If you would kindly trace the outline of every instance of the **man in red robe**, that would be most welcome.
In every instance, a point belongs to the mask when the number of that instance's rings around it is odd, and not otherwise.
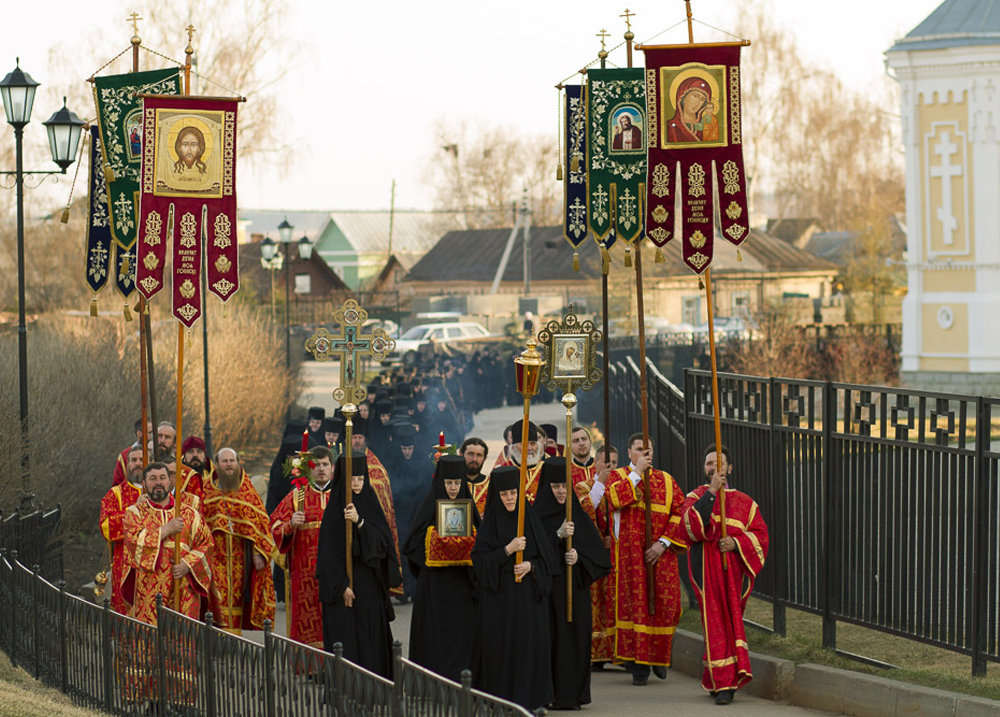
[[[676,554],[686,552],[687,544],[680,525],[684,494],[669,474],[651,467],[652,441],[644,451],[642,434],[633,434],[628,441],[629,466],[617,469],[607,481],[606,490],[613,511],[612,522],[617,541],[614,564],[617,572],[615,660],[633,663],[633,685],[646,685],[651,667],[657,678],[666,679],[666,667],[670,666],[673,635],[681,614],[680,583]],[[651,501],[652,544],[647,544],[645,537],[645,496],[648,489]],[[654,614],[649,614],[647,598],[647,570],[653,570],[654,579]]]
[[[134,446],[142,446],[142,418],[135,420],[134,428],[136,436],[136,442],[123,450],[118,456],[113,473],[113,480],[112,485],[115,486],[124,483],[129,475],[128,464],[128,455]],[[151,434],[152,430],[152,426],[151,422],[147,422],[147,435]]]
[[[469,437],[461,445],[459,453],[466,461],[466,478],[478,512],[481,518],[484,512],[489,483],[489,476],[481,473],[488,453],[488,447],[482,439],[477,437]]]
[[[216,625],[235,634],[241,634],[242,629],[262,630],[265,619],[274,621],[275,597],[272,573],[268,568],[270,561],[277,553],[271,532],[269,519],[260,496],[240,464],[235,449],[223,448],[216,456],[217,466],[203,486],[202,510],[212,535],[213,549],[210,554],[212,585],[210,605]]]
[[[575,483],[575,489],[582,507],[594,521],[603,538],[612,560],[612,570],[609,575],[593,583],[591,587],[592,623],[591,663],[599,670],[606,664],[614,661],[615,615],[615,573],[614,562],[616,551],[615,538],[610,529],[608,510],[608,502],[605,498],[605,486],[610,476],[617,468],[618,452],[613,446],[608,446],[607,454],[601,445],[596,452],[589,477]],[[574,482],[577,477],[576,468],[574,464]],[[578,435],[574,431],[574,440]]]
[[[127,452],[127,480],[110,488],[101,501],[100,524],[102,534],[110,548],[111,570],[109,581],[111,593],[110,602],[112,609],[121,614],[128,614],[130,606],[125,600],[121,585],[126,571],[124,520],[126,510],[135,503],[142,493],[142,478],[143,470],[141,446],[134,446]]]
[[[727,487],[732,468],[729,450],[722,445],[720,461],[713,443],[705,450],[704,467],[707,482],[687,495],[683,511],[683,525],[690,543],[689,574],[701,609],[705,646],[702,686],[714,696],[717,704],[731,704],[736,691],[753,679],[742,615],[756,578],[764,564],[768,548],[768,530],[755,501],[744,493]],[[724,490],[727,537],[722,537],[722,508],[719,496]]]
[[[323,515],[330,498],[329,488],[332,477],[334,458],[330,449],[320,446],[311,449],[313,463],[312,482],[300,489],[293,487],[271,515],[271,531],[279,552],[285,555],[286,572],[290,595],[286,603],[286,620],[289,638],[314,647],[323,648],[322,611],[315,572],[319,531]]]

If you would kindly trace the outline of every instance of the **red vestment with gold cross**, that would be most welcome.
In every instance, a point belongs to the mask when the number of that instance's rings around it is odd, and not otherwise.
[[[112,486],[117,486],[127,482],[127,463],[128,455],[132,449],[131,445],[121,452],[117,458],[113,474],[113,479]]]
[[[290,584],[290,603],[287,607],[286,620],[289,626],[289,638],[317,648],[323,648],[322,606],[319,600],[318,584],[315,576],[317,548],[321,523],[330,495],[328,490],[321,491],[308,484],[301,493],[295,487],[289,492],[271,515],[271,531],[279,552],[285,555],[286,577]],[[305,513],[305,522],[295,529],[290,524],[293,513],[299,511]]]
[[[615,608],[615,573],[614,568],[615,546],[612,534],[609,552],[612,559],[612,570],[609,575],[591,584],[592,630],[591,662],[614,662]],[[608,527],[607,500],[601,500],[599,506],[594,506],[590,494],[595,482],[595,470],[593,462],[587,466],[581,466],[574,461],[573,466],[574,487],[581,505],[595,523],[602,537],[609,535]]]
[[[703,633],[705,641],[703,688],[712,691],[741,688],[753,678],[743,621],[743,613],[755,580],[765,562],[769,543],[768,530],[755,501],[743,492],[725,489],[727,537],[734,538],[736,549],[724,554],[718,548],[721,537],[721,501],[711,496],[706,484],[688,494],[684,504],[683,525],[690,543],[689,570],[692,584],[701,608]],[[729,569],[723,570],[723,560]]]
[[[130,606],[123,596],[122,585],[127,566],[127,562],[124,547],[125,536],[123,524],[126,510],[134,504],[141,494],[141,489],[130,482],[126,481],[109,489],[101,501],[100,522],[101,532],[111,549],[111,573],[109,583],[111,591],[110,604],[112,609],[123,615],[128,614]]]
[[[253,555],[261,555],[268,564],[277,552],[271,533],[270,521],[259,494],[244,470],[239,488],[231,493],[223,492],[218,486],[217,472],[213,471],[211,477],[203,483],[202,511],[212,535],[213,543],[210,559],[212,580],[210,602],[214,624],[238,635],[242,629],[262,630],[265,619],[274,622],[275,596],[272,573],[267,565],[258,571],[253,564]]]
[[[645,535],[644,482],[633,485],[629,467],[618,469],[608,477],[606,491],[613,511],[619,511],[619,525],[613,555],[613,567],[616,585],[615,659],[657,666],[670,666],[673,635],[681,615],[681,591],[676,552],[686,552],[687,544],[681,526],[681,517],[684,495],[670,475],[660,470],[650,469],[648,479],[650,488],[652,539],[665,538],[671,546],[654,565],[654,615],[648,612],[646,580],[647,566],[644,557],[646,548]]]

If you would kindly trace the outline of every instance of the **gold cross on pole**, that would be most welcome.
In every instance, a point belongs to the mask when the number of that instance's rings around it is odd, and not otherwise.
[[[185,29],[188,35],[188,44],[184,51],[187,55],[191,55],[194,53],[193,44],[193,36],[196,30],[193,24],[189,24]]]
[[[630,12],[628,8],[626,8],[624,14],[619,16],[626,19],[627,31],[631,31],[630,20],[631,17],[635,16],[635,14]]]
[[[133,31],[134,35],[138,35],[138,29],[137,25],[138,21],[143,20],[142,16],[139,16],[137,12],[132,12],[128,18],[125,20],[133,25]]]
[[[601,50],[602,52],[606,51],[605,44],[606,37],[610,37],[610,35],[603,27],[599,34],[594,35],[600,38],[601,42]]]

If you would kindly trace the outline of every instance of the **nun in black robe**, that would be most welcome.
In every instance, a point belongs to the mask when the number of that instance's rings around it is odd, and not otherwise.
[[[349,583],[346,569],[345,456],[338,460],[331,487],[331,495],[321,523],[316,560],[316,574],[322,606],[324,649],[331,652],[335,643],[342,643],[345,658],[391,680],[392,666],[392,636],[389,624],[395,617],[389,597],[389,589],[401,585],[401,575],[389,526],[376,494],[370,483],[364,454],[354,453],[352,460],[352,473],[365,479],[360,493],[354,493],[352,505],[357,509],[358,519],[353,526],[352,552],[353,558],[353,604],[349,608],[344,599]]]
[[[552,630],[552,668],[554,699],[551,706],[556,709],[578,709],[582,705],[590,703],[592,620],[590,584],[610,573],[610,556],[596,527],[581,506],[574,491],[570,491],[568,497],[572,502],[572,546],[576,560],[572,567],[572,583],[573,599],[572,622],[567,622],[567,588],[566,571],[569,555],[566,550],[565,501],[560,503],[553,491],[553,484],[564,491],[566,484],[566,458],[554,457],[544,461],[534,508],[552,548],[560,558],[560,575],[555,578],[549,600]]]
[[[523,562],[530,562],[530,570],[518,584],[514,577],[516,551],[508,549],[517,536],[517,504],[509,511],[501,500],[500,492],[519,489],[519,469],[510,465],[492,471],[485,511],[472,553],[472,562],[481,591],[477,613],[474,649],[473,680],[476,688],[516,703],[531,710],[549,705],[553,698],[551,664],[550,619],[548,600],[553,578],[560,570],[556,556],[540,522],[529,503],[525,502]]]
[[[294,456],[300,449],[302,432],[307,428],[306,421],[294,419],[287,422],[284,432],[281,445],[273,461],[270,469],[265,508],[268,514],[272,514],[291,489],[290,477],[284,476],[284,464],[287,458]],[[275,562],[272,569],[277,602],[284,602],[285,596],[284,570]]]
[[[440,560],[432,556],[432,565],[428,566],[428,549],[436,541],[442,541],[436,530],[437,501],[442,500],[474,500],[467,482],[465,461],[462,456],[444,455],[438,461],[430,488],[416,512],[411,531],[402,549],[410,571],[416,578],[416,588],[410,626],[409,659],[456,682],[460,681],[462,671],[472,667],[473,632],[476,614],[471,549],[474,538],[449,539],[457,549],[459,541],[468,543],[461,556],[450,555],[451,560]],[[455,498],[449,497],[444,480],[461,480],[461,485]],[[474,527],[478,529],[480,521],[473,502],[471,512]]]

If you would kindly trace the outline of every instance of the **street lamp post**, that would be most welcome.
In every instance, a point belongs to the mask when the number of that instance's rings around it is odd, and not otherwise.
[[[284,248],[284,257],[286,288],[285,326],[286,348],[286,368],[290,369],[290,305],[291,299],[290,266],[291,262],[290,247],[292,243],[297,243],[299,256],[304,261],[308,261],[311,257],[314,244],[306,236],[302,236],[297,242],[293,242],[292,237],[294,228],[285,217],[278,227],[279,241],[276,242],[267,236],[261,243],[261,251],[262,261],[272,263],[278,250],[279,242]]]
[[[7,121],[14,129],[16,152],[15,172],[3,171],[0,175],[15,175],[19,328],[18,329],[18,358],[20,403],[21,477],[22,494],[19,510],[23,513],[32,512],[32,496],[30,488],[30,453],[28,428],[27,339],[25,296],[24,233],[24,207],[23,192],[25,175],[65,174],[67,169],[75,160],[84,122],[66,107],[64,98],[64,106],[43,123],[47,131],[52,159],[61,169],[57,171],[23,171],[23,132],[30,119],[36,89],[40,84],[20,69],[18,57],[17,66],[0,83],[0,92]]]

